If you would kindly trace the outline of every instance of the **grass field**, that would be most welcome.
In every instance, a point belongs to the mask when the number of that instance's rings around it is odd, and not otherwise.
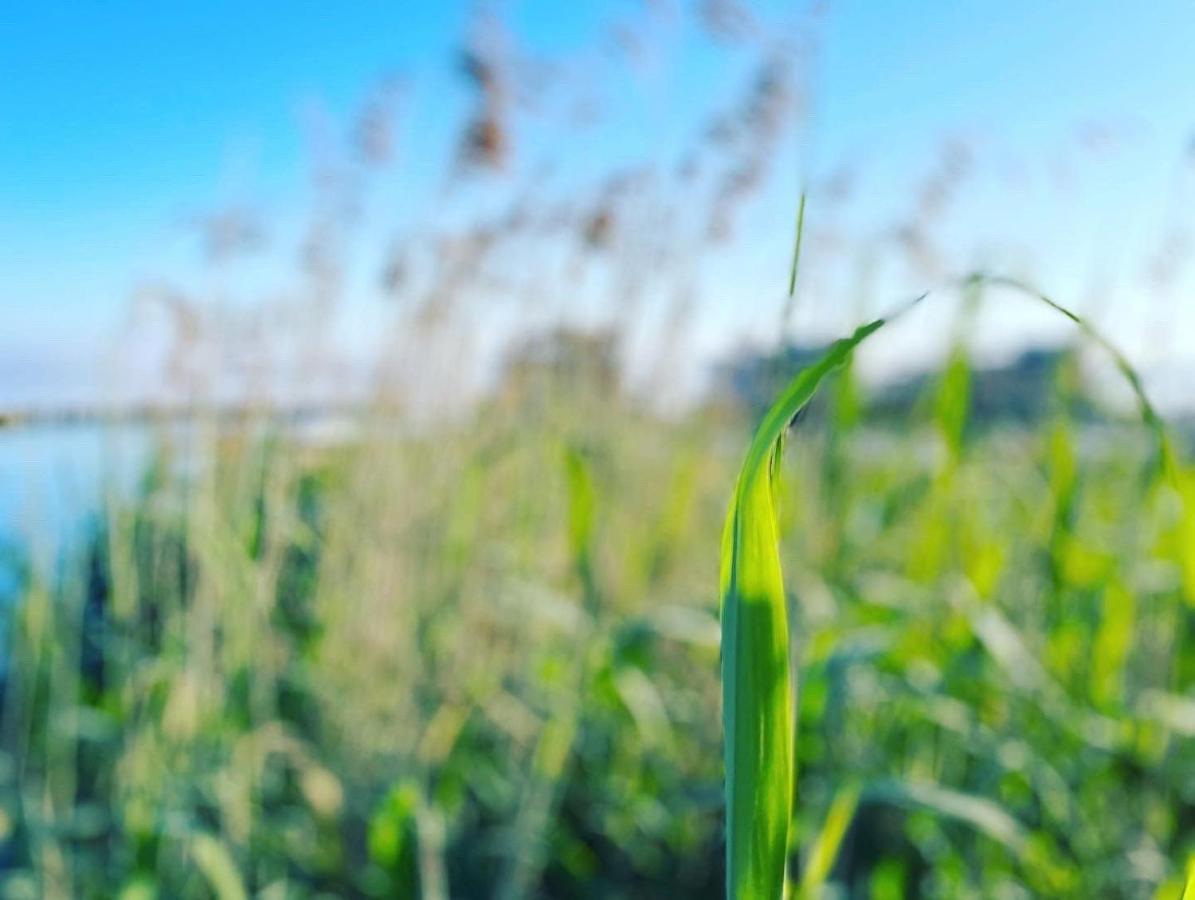
[[[458,423],[407,434],[369,415],[339,441],[315,443],[255,421],[215,423],[159,443],[135,493],[113,494],[95,523],[94,539],[52,571],[25,568],[9,631],[0,760],[3,897],[469,897],[721,897],[724,889],[718,570],[720,530],[752,423],[714,407],[663,420],[623,393],[577,378],[544,378],[492,398]],[[830,380],[825,411],[792,429],[778,483],[778,520],[797,693],[796,783],[788,868],[795,895],[811,897],[1178,897],[1195,842],[1195,471],[1180,448],[1168,474],[1157,468],[1150,431],[1131,422],[1081,423],[1071,416],[1072,383],[1043,384],[1054,412],[1033,427],[968,422],[966,358],[959,355],[901,426],[869,423],[868,396],[847,369]]]
[[[369,4],[328,17],[320,4],[276,4],[254,18],[217,4],[192,20],[120,6],[33,27],[15,78],[31,96],[0,178],[0,194],[16,198],[1,331],[0,486],[0,900],[710,900],[1195,899],[1195,429],[1158,417],[1133,363],[1179,408],[1191,340],[1192,144],[1175,87],[1190,67],[1181,14],[1163,5],[1122,17],[1089,6],[978,10],[725,0],[606,4]],[[42,476],[85,482],[39,509],[11,501]],[[876,318],[923,289],[925,302],[882,331]],[[1039,281],[1084,313],[1080,320],[1033,290]],[[98,457],[76,471],[56,462],[83,447]],[[373,55],[396,66],[359,75]]]

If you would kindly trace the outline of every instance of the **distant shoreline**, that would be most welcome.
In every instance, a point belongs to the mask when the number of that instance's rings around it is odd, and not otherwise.
[[[392,408],[360,403],[275,406],[256,404],[181,406],[142,405],[102,407],[82,406],[37,410],[0,411],[0,431],[44,427],[64,427],[109,424],[119,425],[187,422],[210,419],[226,422],[261,419],[299,424],[331,418],[381,412],[398,412]]]

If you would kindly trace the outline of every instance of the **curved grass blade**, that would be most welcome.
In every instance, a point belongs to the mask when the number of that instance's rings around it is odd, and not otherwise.
[[[784,432],[829,373],[846,363],[855,348],[886,323],[880,319],[859,328],[851,337],[837,341],[818,362],[800,372],[765,416],[750,445],[727,516],[721,552],[722,668],[727,820],[726,860],[728,900],[777,900],[783,894],[794,781],[794,684],[790,669],[787,612],[779,554],[774,491],[775,469]]]
[[[1189,605],[1195,606],[1195,554],[1189,551],[1195,531],[1195,482],[1180,462],[1169,428],[1148,397],[1141,377],[1126,355],[1106,336],[1085,319],[1031,286],[1013,278],[976,273],[969,277],[968,283],[989,285],[1012,290],[1048,306],[1072,322],[1086,338],[1106,353],[1134,394],[1142,420],[1152,437],[1154,448],[1145,478],[1149,491],[1163,484],[1174,491],[1180,503],[1180,514],[1170,539],[1176,544],[1176,559],[1182,574],[1183,592]]]
[[[866,791],[868,799],[880,799],[894,804],[927,809],[942,817],[963,823],[1003,846],[1018,857],[1025,857],[1031,848],[1030,834],[1022,824],[1002,807],[989,799],[949,789],[933,783],[893,780],[871,784]]]
[[[1154,473],[1174,482],[1175,476],[1176,457],[1166,425],[1147,395],[1140,375],[1126,356],[1108,337],[1082,317],[1030,285],[1011,277],[976,273],[967,280],[971,283],[989,285],[1018,292],[1049,307],[1074,324],[1083,335],[1107,354],[1135,396],[1144,423],[1155,441]]]
[[[723,718],[727,816],[726,859],[728,900],[776,900],[783,896],[794,777],[794,685],[790,666],[787,612],[779,554],[774,489],[784,432],[812,397],[825,376],[848,361],[854,349],[886,323],[882,318],[858,329],[851,337],[836,342],[820,361],[798,374],[767,414],[755,434],[741,470],[724,529],[721,552]],[[968,280],[973,284],[988,284],[1017,290],[1056,310],[1110,354],[1137,397],[1144,419],[1157,444],[1156,474],[1174,478],[1174,460],[1166,428],[1145,393],[1139,376],[1123,354],[1086,321],[1043,294],[1015,280],[978,274]]]

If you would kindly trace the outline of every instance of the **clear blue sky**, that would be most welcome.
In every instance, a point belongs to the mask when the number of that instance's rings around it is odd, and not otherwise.
[[[61,376],[62,360],[85,357],[115,333],[133,287],[177,251],[177,221],[241,192],[281,203],[303,183],[304,113],[317,103],[334,117],[349,115],[381,75],[398,70],[414,78],[405,154],[418,171],[420,159],[442,154],[465,101],[454,78],[451,53],[469,17],[465,2],[267,0],[155,3],[124,0],[5,0],[0,24],[0,404]],[[1121,150],[1086,173],[1080,198],[1061,212],[1041,197],[992,195],[969,215],[995,229],[1021,229],[1054,261],[1053,282],[1068,288],[1090,274],[1091,262],[1127,243],[1148,243],[1175,201],[1176,172],[1195,132],[1195,8],[1189,0],[1151,0],[1147,3],[1016,0],[955,2],[832,1],[824,29],[809,168],[827,171],[845,159],[866,164],[865,200],[854,213],[863,224],[900,206],[909,182],[944,134],[979,132],[1026,159],[1052,159],[1084,122],[1117,122],[1134,136]],[[735,68],[695,38],[679,47],[652,94],[627,93],[624,126],[587,148],[594,169],[681,139],[711,96],[728,95]],[[528,0],[509,4],[516,31],[533,46],[551,52],[591,42],[594,26],[611,14],[633,13],[644,0],[580,3]],[[787,224],[797,167],[762,222],[776,238],[756,240],[712,279],[733,283],[735,266],[784,268],[787,237],[768,216]],[[766,0],[768,14],[783,15],[787,4]]]

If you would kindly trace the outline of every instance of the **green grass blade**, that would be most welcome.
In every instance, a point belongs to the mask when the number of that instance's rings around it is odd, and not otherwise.
[[[893,780],[870,785],[866,794],[872,799],[879,799],[895,804],[932,811],[939,817],[962,823],[1002,845],[1018,857],[1025,857],[1031,846],[1030,835],[1026,828],[1003,807],[986,798],[968,794],[927,782]]]
[[[786,339],[795,301],[799,262],[803,237],[806,199],[806,195],[803,191],[799,201],[795,232],[794,245],[790,268],[787,294],[782,313],[780,333],[782,339]]]
[[[783,894],[793,791],[794,685],[790,668],[787,611],[779,554],[773,476],[783,434],[792,418],[807,404],[824,378],[847,361],[855,348],[885,324],[882,318],[860,328],[850,337],[836,342],[818,362],[799,373],[761,422],[750,445],[728,513],[722,543],[722,669],[727,818],[727,895],[730,900],[777,900]]]
[[[797,896],[799,900],[815,900],[822,895],[823,887],[833,868],[844,838],[857,810],[861,792],[859,786],[852,784],[842,788],[836,793],[821,830],[812,847],[802,875]]]
[[[595,514],[595,491],[591,469],[582,452],[577,447],[568,447],[565,453],[565,464],[568,492],[569,546],[574,562],[574,567],[582,589],[586,610],[592,615],[596,614],[598,601],[591,549]]]
[[[795,292],[804,226],[806,195],[802,192],[799,201],[795,233],[794,246],[791,262],[788,287],[788,297],[793,297]]]
[[[211,835],[204,833],[197,833],[191,839],[191,854],[198,868],[206,879],[213,893],[218,900],[248,900],[248,894],[244,887],[239,871],[231,853],[224,843]]]
[[[978,273],[970,277],[969,282],[974,285],[990,285],[1018,292],[1049,307],[1073,323],[1086,338],[1106,353],[1131,389],[1138,404],[1143,421],[1153,436],[1155,443],[1155,473],[1174,483],[1176,463],[1174,451],[1166,425],[1147,395],[1140,375],[1124,353],[1106,336],[1082,317],[1035,288],[1015,278]]]

